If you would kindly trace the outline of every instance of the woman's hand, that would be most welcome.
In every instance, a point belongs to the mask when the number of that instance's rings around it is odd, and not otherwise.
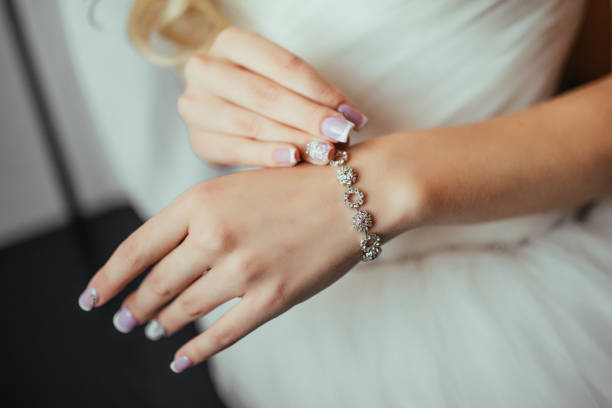
[[[137,291],[129,296],[115,318],[116,328],[126,332],[150,320],[146,333],[153,339],[171,333],[230,299],[238,297],[242,299],[208,329],[178,350],[172,368],[178,371],[203,360],[230,345],[270,319],[320,291],[342,276],[359,258],[359,234],[351,229],[351,214],[342,201],[344,189],[335,181],[333,168],[303,165],[281,171],[268,169],[237,173],[202,183],[188,191],[126,239],[93,278],[78,302],[86,310],[103,305],[149,266],[155,264]],[[532,108],[475,124],[391,134],[373,139],[351,148],[350,166],[359,172],[357,187],[366,193],[366,208],[371,210],[375,220],[374,231],[386,240],[415,226],[480,222],[559,208],[568,208],[610,193],[612,176],[612,141],[610,134],[612,76]]]
[[[150,322],[145,332],[152,340],[170,334],[236,296],[242,300],[204,332],[176,351],[173,370],[180,371],[189,365],[199,363],[233,343],[267,321],[323,289],[342,276],[359,258],[359,241],[361,234],[351,229],[351,212],[343,202],[343,189],[335,179],[335,170],[329,167],[305,165],[284,170],[266,169],[237,173],[202,183],[187,191],[160,213],[150,219],[123,242],[106,263],[94,276],[78,302],[85,310],[104,305],[150,265],[154,265],[137,290],[128,296],[114,320],[117,330],[129,333],[136,325]]]
[[[325,80],[308,64],[286,50],[256,34],[230,26],[219,34],[209,53],[192,58],[185,66],[186,88],[178,103],[178,109],[188,127],[193,148],[200,157],[212,164],[273,167],[295,165],[300,159],[316,164],[325,164],[334,156],[334,143],[346,143],[353,125],[360,129],[368,120],[343,93]]]

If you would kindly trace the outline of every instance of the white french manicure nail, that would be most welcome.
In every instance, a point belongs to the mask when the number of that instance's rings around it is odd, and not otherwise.
[[[297,149],[293,148],[284,148],[275,151],[273,155],[275,161],[279,163],[284,163],[293,164],[297,163],[297,159],[298,157],[297,153]]]
[[[164,327],[160,324],[158,320],[154,319],[149,322],[145,328],[145,336],[149,339],[153,341],[158,340],[166,335]]]
[[[95,288],[89,285],[80,296],[78,302],[81,309],[85,311],[91,311],[96,304],[98,300],[98,294]]]

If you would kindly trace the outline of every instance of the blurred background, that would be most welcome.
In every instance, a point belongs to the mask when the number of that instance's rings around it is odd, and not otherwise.
[[[119,305],[116,301],[108,307],[86,313],[77,308],[77,298],[87,281],[120,241],[142,222],[131,207],[106,162],[96,138],[96,132],[77,82],[61,21],[59,0],[0,0],[0,160],[0,271],[4,279],[4,331],[9,341],[3,360],[5,369],[10,374],[2,386],[5,406],[69,406],[86,404],[91,407],[114,406],[150,407],[181,406],[222,407],[210,381],[205,364],[178,376],[170,372],[168,365],[176,349],[196,333],[191,326],[172,338],[153,343],[145,339],[142,333],[120,334],[111,326],[112,315]]]
[[[106,41],[113,36],[112,30],[95,30],[96,18],[85,14],[95,0],[0,0],[0,272],[3,279],[4,333],[9,342],[2,359],[9,378],[1,385],[4,406],[69,406],[86,404],[90,407],[128,406],[135,407],[222,407],[209,376],[206,363],[193,368],[178,376],[167,368],[175,351],[197,332],[190,326],[170,338],[154,343],[147,340],[139,329],[129,335],[119,334],[112,325],[112,316],[122,299],[138,282],[129,287],[108,306],[86,313],[77,308],[77,299],[89,279],[108,257],[121,240],[142,223],[120,183],[107,161],[110,156],[121,162],[131,155],[106,155],[97,133],[106,124],[89,111],[88,100],[109,98],[114,110],[104,119],[117,120],[123,132],[116,137],[141,137],[144,141],[152,131],[166,132],[173,127],[155,120],[155,112],[142,109],[136,102],[146,99],[160,111],[174,111],[176,98],[159,96],[178,95],[181,87],[173,73],[153,67],[132,48],[125,37],[125,16],[108,9],[106,23],[111,22],[121,41]],[[589,45],[600,33],[584,31],[579,37],[560,91],[597,78],[609,72],[609,55],[596,52]],[[192,184],[202,165],[195,156],[190,163],[156,163],[167,174],[165,182],[179,192]],[[155,183],[143,187],[135,184],[130,187],[144,197],[153,196],[160,203],[168,203],[175,192],[158,192]],[[154,83],[156,87],[143,93],[126,92],[126,85],[143,79],[138,85]],[[71,20],[90,28],[86,33],[66,24],[67,9],[79,15]],[[104,0],[105,7],[129,9],[131,2],[123,0]],[[608,13],[589,8],[589,18],[608,19]],[[123,178],[136,183],[146,175],[125,173]],[[188,150],[188,144],[169,140],[167,145]],[[90,51],[76,58],[74,50],[79,46]],[[153,118],[149,127],[142,125],[142,118]],[[578,68],[574,61],[590,61]],[[144,212],[155,213],[154,204]],[[179,126],[180,118],[171,118]],[[91,85],[91,78],[100,83]]]

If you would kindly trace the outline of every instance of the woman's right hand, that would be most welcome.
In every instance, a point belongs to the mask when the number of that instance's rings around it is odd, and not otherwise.
[[[186,88],[178,103],[179,112],[187,124],[193,149],[203,159],[212,164],[268,167],[291,166],[302,160],[317,164],[326,164],[334,155],[334,144],[347,142],[352,127],[361,128],[368,120],[343,93],[325,80],[308,64],[293,54],[255,33],[229,26],[220,33],[208,53],[191,58],[185,66]]]

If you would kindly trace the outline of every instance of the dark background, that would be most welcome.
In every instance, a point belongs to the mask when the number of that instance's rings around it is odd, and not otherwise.
[[[4,320],[3,337],[8,340],[3,358],[2,406],[21,407],[39,406],[136,407],[223,407],[214,389],[205,363],[177,375],[168,368],[175,351],[197,333],[192,325],[171,337],[155,342],[147,341],[141,329],[127,335],[116,332],[112,324],[112,316],[119,307],[121,295],[106,307],[86,313],[78,307],[77,299],[90,278],[109,256],[121,240],[140,225],[141,221],[128,204],[109,205],[103,211],[83,212],[77,196],[74,179],[62,143],[62,135],[56,123],[28,30],[25,4],[30,3],[30,10],[38,4],[11,0],[0,0],[0,11],[14,61],[23,83],[23,92],[31,110],[30,119],[36,131],[26,136],[38,138],[44,155],[49,164],[49,176],[57,188],[66,216],[52,228],[35,228],[0,246],[0,271],[2,278]],[[6,131],[7,127],[1,126],[2,149],[9,137],[19,137]],[[2,108],[11,108],[15,102],[4,95]],[[6,194],[2,199],[3,210],[10,207]],[[139,282],[134,282],[122,295],[133,289]],[[11,174],[18,181],[21,175]]]

